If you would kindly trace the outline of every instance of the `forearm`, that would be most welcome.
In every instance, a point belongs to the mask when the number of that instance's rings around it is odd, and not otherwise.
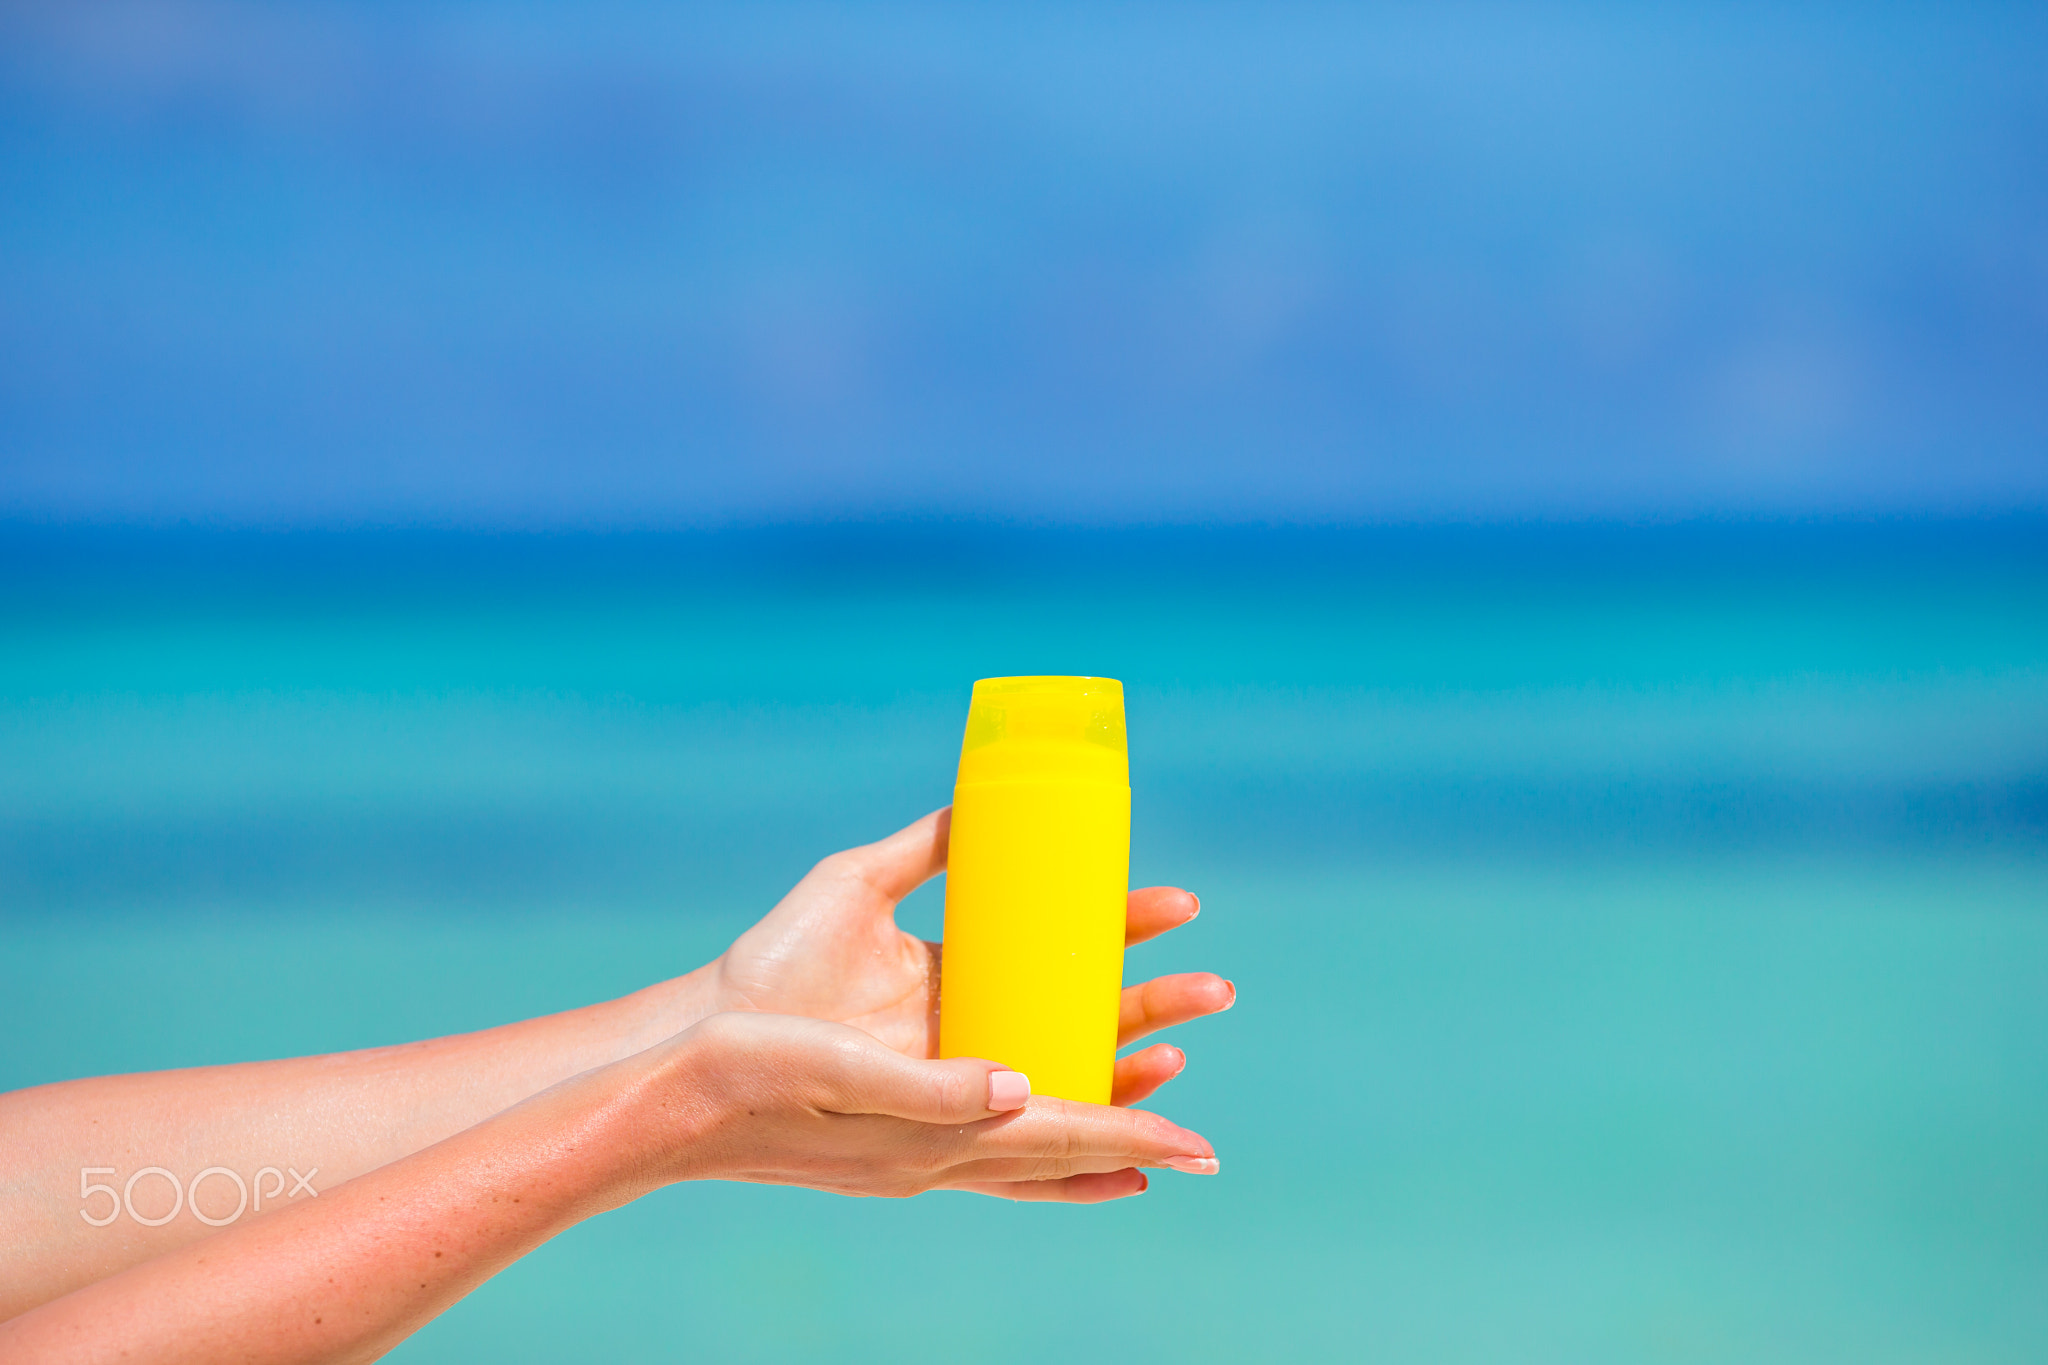
[[[550,1090],[460,1133],[306,1201],[140,1264],[0,1325],[0,1357],[79,1362],[103,1360],[297,1362],[373,1360],[512,1261],[575,1222],[636,1196],[646,1183],[622,1156],[638,1089],[615,1068],[599,1083],[584,1079]]]
[[[237,1209],[236,1177],[249,1189],[239,1221],[308,1199],[449,1137],[567,1078],[639,1052],[716,1009],[710,967],[613,1001],[479,1032],[351,1053],[67,1082],[0,1096],[0,1170],[0,1321],[97,1279],[217,1232],[198,1215],[222,1220]],[[172,1185],[161,1176],[145,1176],[132,1191],[133,1211],[103,1192],[81,1202],[82,1169],[113,1170],[84,1180],[122,1188],[135,1171],[163,1167],[184,1184],[206,1168],[225,1168],[160,1227],[141,1224],[172,1209]]]
[[[1214,1148],[1153,1112],[1029,1098],[1026,1078],[986,1059],[910,1059],[862,1030],[813,1018],[728,1012],[630,1057],[570,1079],[460,1133],[312,1199],[129,1268],[0,1325],[0,1359],[296,1362],[372,1360],[504,1266],[570,1225],[675,1180],[735,1179],[893,1198],[948,1187],[1085,1204],[1142,1192],[1145,1167],[1215,1173]]]

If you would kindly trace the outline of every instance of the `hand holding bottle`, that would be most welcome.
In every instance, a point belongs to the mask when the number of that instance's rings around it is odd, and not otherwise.
[[[574,1082],[602,1095],[629,1089],[639,1113],[617,1130],[623,1140],[649,1144],[628,1167],[647,1188],[677,1180],[714,1179],[804,1186],[852,1196],[907,1197],[933,1189],[963,1189],[1023,1200],[1090,1203],[1142,1192],[1145,1168],[1167,1167],[1199,1174],[1215,1173],[1217,1157],[1205,1139],[1155,1114],[1032,1096],[1025,1076],[984,1059],[911,1059],[855,1028],[809,1018],[737,1012],[713,1016],[660,1047]]]
[[[708,988],[717,1008],[800,1014],[854,1025],[912,1058],[937,1056],[939,981],[942,947],[898,929],[893,915],[901,899],[946,868],[951,811],[935,812],[881,841],[831,855],[815,866],[764,919],[739,937],[708,971]],[[1123,990],[1117,1042],[1121,1046],[1165,1028],[1231,1007],[1235,988],[1213,973],[1184,973],[1157,978]],[[1195,896],[1178,888],[1154,887],[1128,893],[1125,944],[1139,944],[1192,921],[1200,907]],[[1186,1059],[1178,1048],[1161,1044],[1117,1060],[1111,1103],[1124,1106],[1141,1101],[1182,1070]]]
[[[233,1359],[277,1365],[376,1358],[509,1263],[572,1225],[676,1180],[717,1179],[800,1185],[851,1195],[902,1197],[944,1187],[1054,1202],[1092,1203],[1142,1192],[1148,1166],[1213,1174],[1217,1159],[1207,1141],[1153,1113],[1025,1096],[1019,1074],[980,1059],[913,1060],[858,1029],[810,1018],[722,1012],[653,1048],[569,1079],[457,1134],[324,1193],[133,1266],[0,1324],[0,1357],[110,1360],[117,1354],[167,1363]]]

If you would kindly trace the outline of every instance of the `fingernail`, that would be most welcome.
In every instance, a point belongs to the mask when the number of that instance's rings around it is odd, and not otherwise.
[[[1031,1092],[1029,1078],[1025,1073],[1012,1070],[1000,1070],[989,1073],[989,1092],[987,1106],[990,1111],[1001,1112],[1015,1110],[1024,1106]]]
[[[1166,1165],[1178,1171],[1193,1174],[1217,1174],[1220,1170],[1219,1159],[1211,1157],[1175,1156],[1167,1159]]]
[[[1201,901],[1199,896],[1193,893],[1189,893],[1195,904],[1194,909],[1190,914],[1188,918],[1189,921],[1199,916],[1201,912]]]
[[[1140,1171],[1140,1185],[1138,1189],[1135,1193],[1141,1195],[1149,1191],[1149,1178]]]
[[[1237,997],[1237,991],[1234,983],[1226,979],[1225,984],[1229,992],[1229,998],[1223,1008],[1227,1010],[1234,1007]]]

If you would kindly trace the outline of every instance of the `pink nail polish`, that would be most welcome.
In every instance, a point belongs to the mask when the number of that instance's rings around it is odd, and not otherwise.
[[[1166,1164],[1173,1169],[1192,1174],[1217,1174],[1220,1170],[1220,1163],[1216,1157],[1175,1156],[1167,1159]]]
[[[1025,1073],[1012,1070],[998,1070],[990,1073],[988,1080],[989,1088],[987,1108],[995,1112],[1004,1112],[1018,1109],[1024,1106],[1031,1092],[1029,1078]]]

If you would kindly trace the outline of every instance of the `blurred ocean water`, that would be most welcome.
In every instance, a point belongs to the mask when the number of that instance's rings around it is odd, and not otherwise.
[[[2048,1350],[2048,525],[2021,518],[1956,522],[1077,533],[938,523],[662,536],[5,532],[0,562],[0,1084],[359,1046],[494,1023],[623,991],[709,958],[824,852],[882,834],[945,801],[971,679],[1023,670],[1114,673],[1130,688],[1136,881],[1185,883],[1205,897],[1197,925],[1131,957],[1131,974],[1212,966],[1238,982],[1239,1009],[1182,1031],[1193,1065],[1157,1102],[1219,1143],[1223,1178],[1159,1180],[1145,1199],[1087,1212],[940,1196],[892,1206],[741,1186],[676,1188],[574,1231],[500,1277],[399,1351],[399,1359],[1035,1359],[1050,1350],[1151,1359],[2025,1361]],[[912,898],[905,924],[937,933],[938,888]]]

